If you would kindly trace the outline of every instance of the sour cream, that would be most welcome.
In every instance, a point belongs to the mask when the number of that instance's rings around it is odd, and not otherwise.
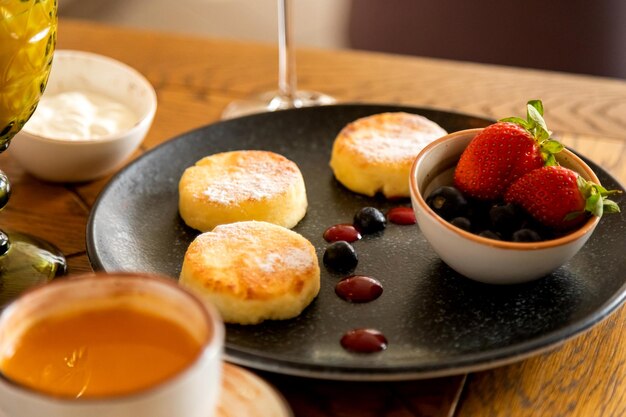
[[[139,120],[131,108],[124,104],[104,95],[92,92],[82,91],[70,91],[52,95],[43,95],[36,110],[23,129],[30,133],[49,138],[67,140],[97,139],[124,131],[132,127]]]

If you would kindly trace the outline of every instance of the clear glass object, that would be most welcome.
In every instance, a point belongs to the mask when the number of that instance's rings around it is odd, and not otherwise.
[[[8,148],[10,141],[32,115],[46,86],[56,42],[57,18],[57,0],[1,0],[0,5],[0,153]],[[66,272],[66,262],[61,252],[51,244],[34,237],[18,232],[9,232],[0,230],[0,306],[4,305],[30,286],[46,282]],[[0,170],[0,209],[6,205],[9,199],[11,190],[9,181],[5,174]]]
[[[234,101],[227,106],[222,114],[222,119],[228,119],[254,113],[259,113],[284,109],[333,104],[337,101],[331,96],[315,91],[297,90],[297,83],[295,54],[293,40],[291,4],[291,0],[278,0],[278,22],[279,56],[278,90],[264,93],[258,96],[247,99]]]

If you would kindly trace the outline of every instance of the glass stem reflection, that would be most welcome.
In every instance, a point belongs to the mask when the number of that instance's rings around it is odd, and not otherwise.
[[[292,19],[292,5],[290,0],[278,0],[278,31],[279,51],[278,55],[279,59],[279,80],[278,84],[279,90],[279,94],[283,100],[287,100],[291,103],[293,107],[301,107],[296,100],[297,83],[295,53],[293,39],[293,32],[291,23]]]
[[[9,200],[11,192],[10,182],[9,182],[8,178],[4,172],[0,170],[0,211],[5,207]],[[7,253],[9,249],[9,239],[7,235],[4,231],[0,230],[0,256],[1,256]]]

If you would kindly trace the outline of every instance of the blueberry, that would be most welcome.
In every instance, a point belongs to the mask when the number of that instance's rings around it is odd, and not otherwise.
[[[519,208],[512,204],[496,204],[489,209],[489,213],[490,229],[501,233],[507,235],[520,228],[525,219],[525,217]]]
[[[386,218],[381,211],[373,207],[364,207],[357,212],[354,217],[353,223],[357,230],[364,234],[371,234],[385,229],[386,225]]]
[[[482,231],[478,234],[479,236],[491,239],[498,240],[502,240],[501,236],[497,233],[490,230],[486,230]]]
[[[457,227],[467,231],[470,231],[472,225],[470,220],[466,217],[456,217],[450,221],[450,223]]]
[[[489,216],[489,211],[493,204],[492,202],[468,198],[468,203],[466,215],[462,217],[467,217],[471,221],[473,229],[477,230],[481,230],[490,229],[491,226]]]
[[[358,258],[355,250],[347,241],[338,241],[330,244],[326,249],[323,258],[324,265],[330,269],[340,272],[346,272],[355,268],[358,262]]]
[[[531,229],[526,228],[515,231],[512,236],[512,240],[515,242],[537,242],[542,240],[542,237],[535,231]]]
[[[425,201],[432,210],[444,219],[449,220],[461,216],[465,216],[468,208],[468,201],[459,190],[451,186],[442,186],[431,192]]]

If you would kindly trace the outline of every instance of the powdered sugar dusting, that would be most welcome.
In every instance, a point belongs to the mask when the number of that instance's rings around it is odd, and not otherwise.
[[[278,253],[270,253],[263,259],[258,262],[258,266],[260,270],[268,273],[275,272],[276,268],[280,261],[281,257]]]
[[[251,266],[267,273],[277,272],[282,270],[301,271],[310,268],[316,261],[316,257],[309,252],[305,247],[299,247],[293,244],[293,239],[286,236],[296,233],[278,226],[265,224],[262,222],[248,221],[217,226],[214,231],[203,234],[202,237],[206,244],[213,246],[220,242],[227,242],[231,246],[251,251],[255,254],[247,258],[246,262]],[[276,248],[267,248],[268,244],[273,244]]]
[[[302,270],[310,267],[312,263],[312,259],[308,251],[297,248],[289,248],[286,252],[280,253],[275,252],[267,254],[265,258],[258,261],[258,265],[259,269],[267,273],[275,272],[282,269],[297,270]]]
[[[293,170],[286,169],[284,164],[280,164],[270,160],[260,160],[248,159],[244,165],[228,167],[230,168],[219,173],[214,177],[203,193],[210,201],[222,204],[230,204],[247,200],[260,200],[271,197],[286,190],[294,180],[294,174]]]
[[[351,136],[354,149],[368,160],[372,161],[391,162],[401,161],[414,158],[427,145],[431,142],[448,133],[435,123],[421,116],[402,113],[387,113],[366,118],[356,121],[349,132]]]
[[[374,135],[361,138],[359,145],[360,153],[367,155],[368,159],[381,160],[401,160],[408,157],[417,155],[430,141],[430,137],[426,135],[397,136],[381,135]]]
[[[239,247],[247,247],[257,245],[261,235],[262,227],[259,222],[253,221],[246,221],[219,225],[211,232],[201,235],[207,240],[219,242],[226,240],[232,245]]]

